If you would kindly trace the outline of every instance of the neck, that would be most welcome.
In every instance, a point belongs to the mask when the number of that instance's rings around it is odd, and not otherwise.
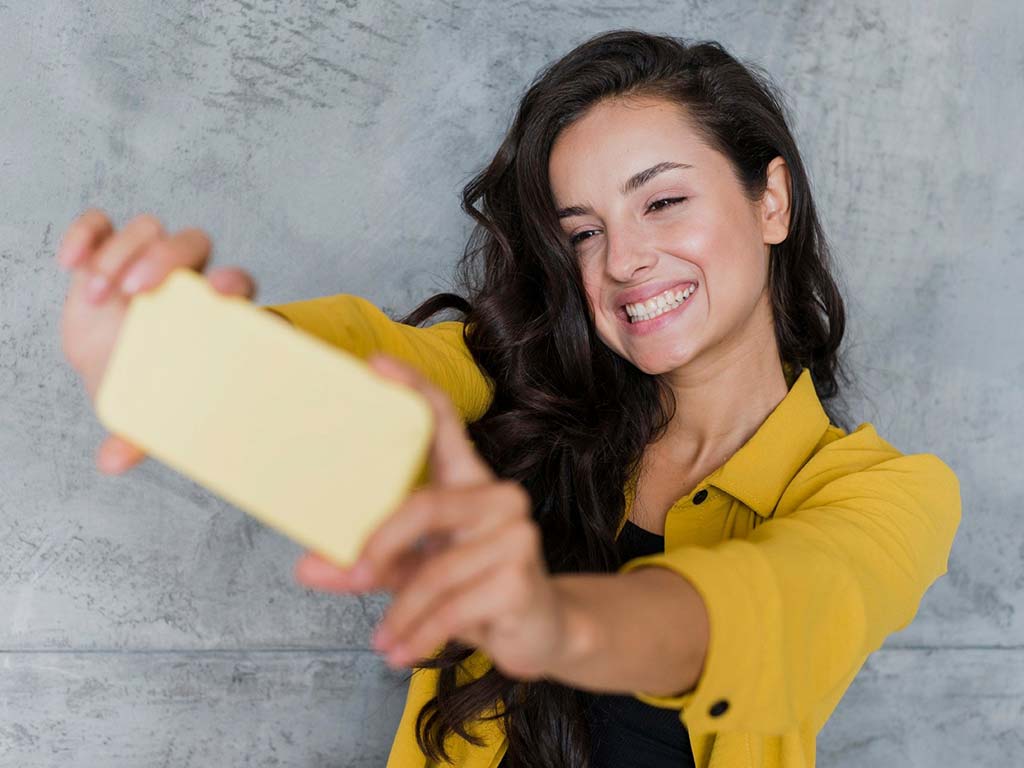
[[[718,467],[748,441],[789,391],[774,334],[769,304],[765,300],[749,319],[749,328],[705,353],[701,358],[665,375],[676,397],[676,413],[665,434],[655,443],[660,453],[663,449],[677,465]]]

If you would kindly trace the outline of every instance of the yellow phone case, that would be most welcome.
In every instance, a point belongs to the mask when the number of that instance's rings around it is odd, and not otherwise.
[[[178,268],[156,289],[136,295],[132,300],[95,400],[96,414],[104,427],[250,514],[339,565],[351,565],[369,534],[399,505],[423,471],[434,426],[431,408],[424,397],[406,386],[379,376],[361,359],[294,328],[243,298],[222,295],[192,269]]]

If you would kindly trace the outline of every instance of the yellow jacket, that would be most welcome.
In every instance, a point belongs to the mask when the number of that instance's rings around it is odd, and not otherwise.
[[[630,692],[643,702],[677,711],[689,734],[696,765],[705,768],[813,768],[817,735],[868,656],[892,633],[909,626],[928,587],[944,573],[962,512],[958,480],[953,471],[934,454],[903,455],[865,422],[849,433],[829,423],[807,370],[795,378],[788,368],[789,393],[745,445],[669,510],[665,526],[666,552],[632,559],[620,568],[621,573],[645,566],[667,567],[690,581],[703,597],[710,619],[710,641],[703,672],[694,690],[672,697]],[[467,423],[486,412],[493,392],[492,382],[481,373],[461,339],[461,321],[443,321],[425,329],[400,325],[362,297],[343,294],[265,307],[287,318],[297,327],[363,358],[379,350],[409,362],[449,395]],[[433,767],[417,746],[413,730],[417,711],[434,694],[437,670],[416,669],[412,674],[404,710],[387,763],[388,768]],[[469,731],[487,739],[482,748],[452,736],[448,743],[458,768],[495,768],[508,746],[499,721],[477,722]],[[479,650],[470,657],[467,675],[480,676],[491,664]],[[626,485],[627,517],[636,477]]]

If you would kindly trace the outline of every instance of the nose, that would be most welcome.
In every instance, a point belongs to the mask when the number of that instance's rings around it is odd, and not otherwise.
[[[639,229],[620,224],[614,227],[609,226],[606,232],[607,254],[606,270],[609,276],[619,282],[625,283],[632,282],[640,269],[653,267],[657,259],[655,249],[647,242]]]

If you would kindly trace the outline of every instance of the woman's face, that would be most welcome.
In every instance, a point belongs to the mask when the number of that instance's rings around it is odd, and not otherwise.
[[[770,190],[759,204],[748,201],[725,156],[705,145],[687,123],[680,108],[664,100],[603,100],[558,135],[549,157],[549,178],[562,225],[574,244],[596,328],[605,344],[649,375],[674,371],[700,358],[713,359],[764,346],[766,338],[774,340],[767,280],[769,243],[783,241],[788,223],[788,176],[780,157],[769,168]],[[659,317],[631,321],[624,304],[634,305],[661,296],[668,301]],[[647,170],[624,192],[627,179]],[[630,306],[630,313],[658,311]]]

